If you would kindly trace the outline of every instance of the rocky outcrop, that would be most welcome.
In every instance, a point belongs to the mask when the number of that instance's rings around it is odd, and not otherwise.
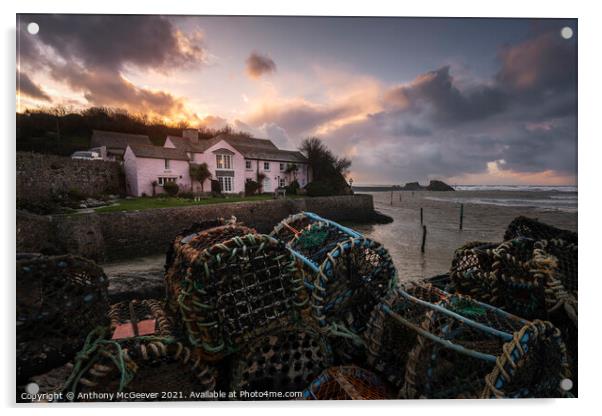
[[[452,187],[441,181],[437,180],[431,180],[428,186],[422,186],[417,182],[410,182],[405,184],[400,190],[409,191],[455,191]]]
[[[441,181],[435,180],[431,180],[429,184],[426,188],[426,190],[431,191],[455,191],[452,187],[445,183]]]

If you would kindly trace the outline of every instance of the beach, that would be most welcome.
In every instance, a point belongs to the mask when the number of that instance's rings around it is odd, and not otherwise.
[[[393,218],[393,223],[381,225],[353,225],[354,228],[384,245],[390,253],[398,270],[400,280],[414,280],[429,277],[449,271],[455,249],[470,241],[501,242],[506,228],[515,217],[523,215],[557,227],[573,231],[577,231],[577,193],[575,188],[517,187],[466,187],[454,192],[406,191],[394,191],[391,199],[391,192],[370,192],[374,199],[375,209]],[[427,229],[425,253],[421,253],[422,227],[420,223],[420,208],[423,208],[423,222]],[[459,230],[460,204],[464,204],[463,230]]]

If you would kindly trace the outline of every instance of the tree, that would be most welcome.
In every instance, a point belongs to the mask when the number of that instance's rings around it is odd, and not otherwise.
[[[351,161],[346,158],[337,158],[320,139],[316,137],[310,137],[303,141],[298,149],[308,158],[308,163],[313,175],[313,181],[321,184],[315,184],[316,189],[319,189],[321,194],[327,192],[331,192],[334,194],[342,194],[349,193],[349,187],[345,178],[351,166]]]
[[[263,193],[263,183],[265,178],[267,177],[266,174],[262,173],[263,172],[258,172],[257,175],[257,182],[259,185],[259,193]]]
[[[193,181],[198,181],[201,186],[201,192],[204,192],[204,182],[212,177],[212,175],[208,167],[207,163],[195,164],[191,163],[189,170],[190,176]]]

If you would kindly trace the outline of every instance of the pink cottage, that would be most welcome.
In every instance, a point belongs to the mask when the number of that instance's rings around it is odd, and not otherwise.
[[[256,180],[261,176],[263,192],[274,192],[277,188],[286,186],[296,179],[302,188],[310,181],[310,174],[306,158],[299,152],[278,149],[270,140],[251,138],[222,134],[210,139],[200,139],[197,130],[188,129],[183,132],[183,137],[167,136],[163,147],[139,144],[128,144],[123,155],[127,194],[135,196],[151,195],[164,192],[162,188],[166,182],[173,181],[179,185],[181,191],[201,192],[201,183],[191,181],[189,172],[190,164],[206,163],[212,175],[212,179],[219,180],[223,193],[244,193],[246,179]],[[202,188],[206,191],[210,190],[210,180],[206,180]]]

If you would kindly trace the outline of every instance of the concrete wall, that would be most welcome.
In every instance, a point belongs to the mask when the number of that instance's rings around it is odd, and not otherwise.
[[[92,197],[110,193],[115,194],[124,192],[125,181],[119,164],[115,162],[79,160],[74,160],[70,158],[61,156],[24,152],[17,152],[16,165],[16,188],[18,201],[32,201],[36,202],[52,199],[58,195],[63,195],[69,192],[75,192],[83,196]]]
[[[164,253],[175,235],[195,222],[214,218],[236,216],[239,220],[263,233],[269,233],[275,224],[291,214],[303,211],[310,211],[336,221],[368,221],[373,213],[373,201],[371,195],[344,196],[246,202],[145,210],[136,212],[117,212],[101,214],[85,214],[66,216],[53,216],[51,220],[51,230],[47,235],[55,235],[66,252],[83,255],[98,261],[122,259],[145,255]],[[31,243],[27,241],[18,242],[17,247],[32,247]],[[23,233],[17,238],[41,238]]]

